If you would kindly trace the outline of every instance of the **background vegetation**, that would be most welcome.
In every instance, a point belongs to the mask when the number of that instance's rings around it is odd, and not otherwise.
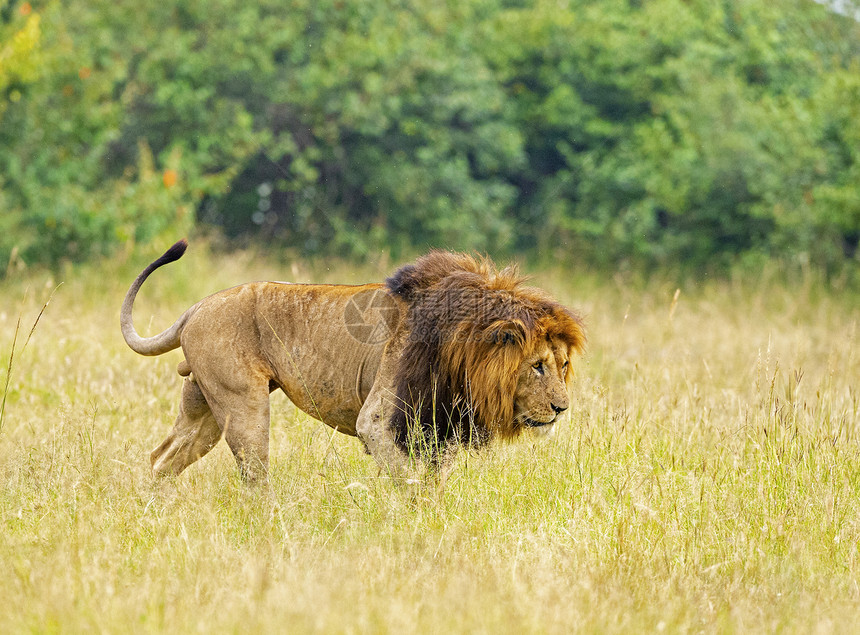
[[[441,246],[502,252],[526,250],[601,264],[683,262],[708,269],[772,256],[834,268],[857,260],[860,220],[860,26],[812,0],[679,0],[523,1],[351,0],[118,2],[114,0],[0,0],[0,261],[15,264],[81,259],[165,235],[164,244],[196,225],[214,225],[229,236],[271,241],[310,252],[364,255],[374,250]]]
[[[536,272],[538,283],[588,315],[590,353],[577,363],[572,403],[553,439],[496,446],[475,456],[461,456],[444,495],[411,498],[384,480],[356,440],[338,434],[298,412],[278,393],[273,398],[271,494],[243,490],[225,443],[174,481],[152,482],[148,454],[166,436],[177,412],[179,352],[148,359],[128,351],[115,324],[126,285],[147,260],[137,262],[79,267],[56,292],[25,350],[24,337],[56,281],[33,271],[0,284],[0,353],[5,365],[19,316],[21,329],[0,438],[0,592],[0,632],[410,632],[558,633],[709,632],[843,633],[856,631],[860,610],[860,411],[857,297],[824,293],[818,278],[801,279],[786,288],[770,268],[753,284],[703,281],[680,289],[654,279],[645,287],[557,270]],[[210,257],[196,242],[185,258],[154,278],[139,299],[136,314],[141,330],[152,334],[201,296],[240,280],[283,277],[284,267],[240,255]],[[381,278],[391,267],[383,261],[364,268],[294,269],[293,279],[350,282]]]
[[[0,0],[0,278],[0,564],[0,632],[76,631],[569,632],[693,631],[835,633],[856,630],[860,611],[860,364],[856,281],[860,232],[860,36],[858,23],[810,0],[432,0],[175,0],[169,3],[92,0]],[[130,280],[180,235],[210,230],[236,242],[286,247],[301,258],[209,253],[198,239],[187,256],[143,292],[136,311],[140,331],[153,334],[206,294],[248,279],[351,282],[382,279],[410,251],[436,246],[540,256],[544,265],[534,281],[586,315],[591,344],[578,369],[571,409],[549,442],[526,441],[460,458],[445,493],[411,496],[390,486],[354,439],[333,435],[276,394],[273,403],[271,492],[243,490],[224,444],[178,479],[152,482],[147,453],[165,437],[177,412],[179,352],[148,360],[129,352],[118,331],[117,310]],[[662,276],[678,262],[690,268],[680,292]],[[586,274],[571,261],[603,265],[618,275]],[[331,253],[365,260],[349,267]],[[647,283],[626,271],[650,271]],[[29,329],[53,291],[34,333]]]

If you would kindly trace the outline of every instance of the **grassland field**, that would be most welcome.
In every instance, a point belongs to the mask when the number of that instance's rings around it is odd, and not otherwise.
[[[585,315],[589,350],[577,363],[571,407],[551,440],[530,439],[461,456],[443,494],[410,494],[391,486],[355,439],[337,434],[294,408],[283,395],[273,395],[270,492],[242,487],[225,443],[177,478],[153,482],[148,453],[167,435],[176,414],[180,383],[175,369],[181,353],[146,359],[127,349],[118,330],[118,307],[130,281],[162,249],[54,273],[23,270],[0,284],[0,390],[6,389],[0,443],[0,632],[568,633],[693,632],[860,633],[860,354],[858,344],[859,297],[810,273],[795,279],[774,267],[758,276],[673,282],[669,275],[646,281],[555,267],[531,272],[533,281]],[[184,259],[153,275],[139,296],[135,314],[138,330],[149,335],[166,328],[188,305],[216,290],[253,279],[338,282],[381,280],[396,265],[384,259],[361,267],[281,262],[248,254],[216,255],[193,243]],[[54,292],[28,342],[34,320]]]

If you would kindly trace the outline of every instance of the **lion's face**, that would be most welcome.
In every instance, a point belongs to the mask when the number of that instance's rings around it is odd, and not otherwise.
[[[514,423],[517,428],[530,429],[539,433],[550,431],[559,414],[568,408],[569,404],[567,385],[570,371],[569,366],[569,349],[563,342],[552,341],[547,338],[537,344],[532,354],[525,357],[519,368],[518,380],[514,396]]]

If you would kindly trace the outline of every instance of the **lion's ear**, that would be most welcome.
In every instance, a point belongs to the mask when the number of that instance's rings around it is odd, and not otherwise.
[[[527,339],[527,331],[525,326],[520,320],[497,320],[490,325],[485,331],[485,339],[493,344],[506,345],[516,345],[520,347],[524,347]]]

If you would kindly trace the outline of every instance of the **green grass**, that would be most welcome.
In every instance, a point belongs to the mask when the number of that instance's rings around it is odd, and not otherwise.
[[[176,479],[153,482],[147,455],[167,434],[177,410],[179,353],[143,359],[126,348],[118,329],[118,311],[125,289],[146,259],[67,271],[58,278],[36,273],[0,286],[0,386],[5,385],[16,324],[21,322],[0,440],[0,593],[0,632],[88,631],[177,632],[655,632],[856,632],[860,610],[860,366],[857,297],[828,291],[812,279],[791,286],[773,280],[686,283],[673,306],[676,285],[657,281],[639,285],[559,271],[536,273],[534,281],[585,313],[590,334],[589,354],[578,363],[571,412],[552,439],[492,447],[479,455],[462,455],[443,495],[413,497],[390,486],[356,442],[297,412],[283,396],[273,398],[271,493],[244,489],[225,443]],[[203,295],[241,281],[264,278],[353,282],[385,276],[391,265],[291,269],[245,255],[218,260],[194,245],[183,260],[157,273],[142,291],[136,313],[139,331],[154,334]],[[59,281],[64,280],[24,350],[20,340]]]

